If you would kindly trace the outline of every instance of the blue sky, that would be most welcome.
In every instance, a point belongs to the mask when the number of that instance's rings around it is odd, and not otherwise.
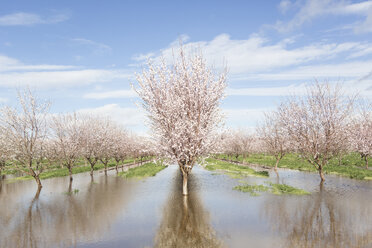
[[[135,82],[134,73],[139,71],[148,58],[169,57],[170,51],[178,46],[178,40],[182,39],[187,50],[201,48],[208,62],[219,71],[225,61],[229,69],[227,96],[222,104],[227,127],[253,128],[264,112],[272,109],[285,96],[294,92],[301,93],[306,85],[316,78],[320,81],[343,82],[346,92],[359,92],[361,96],[372,98],[372,1],[299,0],[267,1],[13,1],[2,0],[0,6],[0,104],[15,104],[16,89],[28,85],[37,92],[40,97],[50,99],[53,113],[79,111],[111,116],[136,132],[146,132],[143,112],[136,107],[136,98],[130,87],[130,82]]]

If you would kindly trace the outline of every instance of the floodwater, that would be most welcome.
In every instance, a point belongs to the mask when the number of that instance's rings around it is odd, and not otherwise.
[[[323,187],[319,187],[319,178],[317,174],[288,170],[279,170],[279,179],[275,173],[270,173],[270,178],[245,177],[245,182],[261,184],[267,181],[284,183],[310,191],[312,195],[302,196],[278,196],[267,193],[254,197],[249,194],[231,190],[242,179],[232,179],[225,175],[217,175],[200,167],[194,167],[189,180],[189,197],[183,197],[181,193],[181,177],[177,166],[170,166],[153,177],[141,180],[130,180],[116,177],[115,171],[110,171],[106,177],[103,173],[95,172],[93,181],[88,173],[76,174],[71,185],[68,177],[43,180],[43,187],[39,196],[35,198],[36,184],[33,180],[13,183],[8,183],[3,179],[0,183],[0,247],[237,247],[293,247],[332,248],[343,247],[372,247],[372,182],[354,180],[330,175],[326,175],[326,181]]]

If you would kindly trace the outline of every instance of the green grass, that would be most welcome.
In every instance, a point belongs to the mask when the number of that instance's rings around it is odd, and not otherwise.
[[[267,171],[256,171],[246,166],[242,166],[210,158],[206,159],[207,164],[205,168],[208,170],[213,171],[220,171],[234,178],[241,178],[247,176],[266,177],[270,176],[269,175]]]
[[[310,194],[310,193],[304,190],[297,188],[284,184],[276,184],[269,182],[268,181],[268,186],[262,185],[251,185],[247,184],[239,185],[233,188],[234,190],[238,190],[238,191],[250,193],[251,196],[257,196],[261,195],[257,192],[269,192],[276,195],[290,194],[291,195],[306,195]]]
[[[41,173],[39,177],[41,178],[39,179],[46,179],[56,177],[61,177],[68,176],[69,174],[68,168],[59,168],[55,167],[55,169],[50,169]],[[74,166],[72,169],[72,174],[76,174],[85,172],[89,172],[91,169],[90,165],[86,166],[83,165],[86,163],[79,161],[81,162],[76,164],[83,164],[79,166]],[[26,180],[33,179],[33,177],[28,175],[24,175],[26,176],[14,177],[16,178],[7,179],[7,182],[10,183]],[[103,164],[99,162],[97,162],[97,163],[94,167],[94,171],[100,170],[104,168]],[[115,167],[116,163],[113,160],[108,163],[108,168]],[[124,161],[124,164],[126,164],[134,162],[134,159],[128,159]]]
[[[75,189],[69,192],[68,190],[68,192],[64,192],[64,194],[69,195],[75,194],[79,193],[79,189]]]
[[[264,192],[269,190],[269,187],[262,185],[251,185],[245,184],[247,185],[239,185],[233,188],[234,190],[238,190],[238,191],[250,193],[251,196],[257,196],[261,195],[257,192]]]
[[[288,194],[297,195],[306,195],[310,194],[310,192],[297,188],[284,184],[279,184],[269,183],[269,184],[271,187],[271,192],[276,195]]]
[[[139,179],[147,177],[154,176],[160,171],[166,168],[164,165],[157,164],[153,163],[147,163],[143,165],[138,167],[132,168],[125,172],[120,172],[119,175],[120,176],[124,178],[135,178]]]
[[[330,160],[328,165],[323,168],[323,172],[326,174],[335,174],[346,177],[357,179],[364,179],[369,180],[372,176],[372,170],[368,170],[364,168],[364,164],[360,157],[358,153],[351,153],[344,156],[341,161],[341,165],[340,166],[337,158]],[[317,172],[314,166],[309,163],[303,159],[297,154],[286,154],[280,162],[278,166],[280,168],[285,168],[298,170],[303,171]],[[263,165],[273,167],[275,166],[275,160],[274,156],[267,155],[261,153],[257,154],[253,154],[246,158],[244,160],[242,156],[238,157],[237,161],[242,162]],[[223,159],[231,159],[224,155],[218,155],[218,158]]]

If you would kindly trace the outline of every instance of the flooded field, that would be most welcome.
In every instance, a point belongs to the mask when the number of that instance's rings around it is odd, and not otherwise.
[[[181,176],[176,166],[170,166],[153,177],[141,180],[129,180],[117,177],[114,171],[110,171],[106,177],[103,173],[95,172],[93,181],[88,173],[76,174],[71,185],[68,177],[43,180],[44,186],[39,197],[35,197],[36,185],[33,180],[9,183],[2,179],[0,191],[0,247],[284,247],[372,247],[372,182],[355,180],[327,175],[324,187],[319,187],[319,175],[289,170],[279,170],[279,177],[274,173],[270,173],[270,178],[262,178],[248,177],[243,180],[251,184],[259,184],[269,181],[283,183],[310,191],[311,195],[298,196],[288,195],[279,196],[264,192],[258,197],[231,189],[243,179],[234,179],[225,175],[212,173],[200,167],[194,167],[189,180],[190,196],[182,197]]]

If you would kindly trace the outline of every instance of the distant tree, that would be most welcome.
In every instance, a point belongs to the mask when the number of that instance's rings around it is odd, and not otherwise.
[[[82,120],[79,124],[79,142],[81,145],[81,153],[82,155],[90,165],[91,169],[90,173],[93,177],[94,167],[99,160],[100,159],[99,154],[99,150],[101,145],[100,128],[98,124],[101,120],[97,117],[86,115],[82,116]]]
[[[109,119],[105,119],[107,120],[101,120],[96,123],[97,124],[97,128],[99,139],[99,146],[97,146],[97,155],[100,161],[103,163],[104,167],[105,174],[107,175],[108,164],[110,160],[114,157],[114,150],[116,145],[117,139],[116,140],[117,131],[119,128]]]
[[[349,128],[350,139],[351,145],[353,150],[358,152],[361,156],[361,158],[365,161],[365,165],[368,170],[368,160],[372,153],[372,103],[363,102],[360,106],[359,112],[353,120]]]
[[[118,172],[118,167],[120,163],[124,163],[125,159],[129,158],[130,152],[130,146],[132,143],[131,139],[128,133],[125,129],[121,128],[122,129],[118,129],[114,130],[114,134],[113,137],[114,141],[114,145],[112,149],[112,156],[116,163],[115,166],[116,172]]]
[[[81,156],[81,145],[79,137],[79,129],[80,121],[76,114],[66,114],[64,115],[57,115],[52,118],[51,127],[52,131],[53,143],[55,154],[56,159],[60,161],[62,165],[67,167],[69,171],[70,179],[72,181],[72,169],[75,164],[77,159]]]
[[[168,65],[163,57],[159,65],[149,62],[147,69],[143,70],[142,74],[137,76],[139,87],[136,91],[142,100],[143,108],[147,111],[151,126],[152,132],[160,146],[161,152],[169,158],[177,162],[182,173],[183,177],[183,194],[188,195],[187,183],[188,181],[188,176],[199,156],[206,154],[211,147],[213,139],[213,133],[221,121],[219,105],[224,93],[226,77],[226,71],[217,76],[208,67],[201,53],[187,58],[182,47],[179,50],[179,56],[173,58],[173,65]]]
[[[1,129],[3,130],[6,142],[8,144],[15,159],[18,163],[14,163],[16,169],[17,169],[28,174],[34,178],[38,185],[38,193],[42,186],[39,176],[46,164],[40,162],[43,160],[43,154],[46,148],[46,142],[48,129],[47,126],[47,116],[50,104],[39,100],[33,95],[30,89],[26,89],[26,90],[18,92],[18,98],[20,105],[19,109],[8,106],[1,109]]]
[[[275,172],[277,169],[277,167],[280,161],[284,156],[288,151],[289,153],[290,145],[289,138],[283,124],[280,120],[280,116],[275,112],[271,112],[269,113],[265,113],[263,122],[258,126],[257,131],[262,142],[263,147],[262,147],[265,152],[274,156],[276,161],[275,164]]]
[[[312,86],[307,88],[307,94],[304,96],[291,97],[288,101],[280,105],[278,113],[282,124],[294,144],[294,148],[310,163],[318,170],[322,183],[325,179],[323,173],[323,168],[327,165],[329,160],[338,154],[347,140],[347,134],[345,130],[348,124],[349,118],[352,112],[353,100],[343,95],[339,86],[332,87],[331,84],[315,82]]]
[[[7,161],[11,159],[12,157],[12,155],[11,150],[6,138],[6,130],[4,130],[0,125],[0,177],[4,167],[6,166]],[[1,180],[1,176],[0,178]]]

